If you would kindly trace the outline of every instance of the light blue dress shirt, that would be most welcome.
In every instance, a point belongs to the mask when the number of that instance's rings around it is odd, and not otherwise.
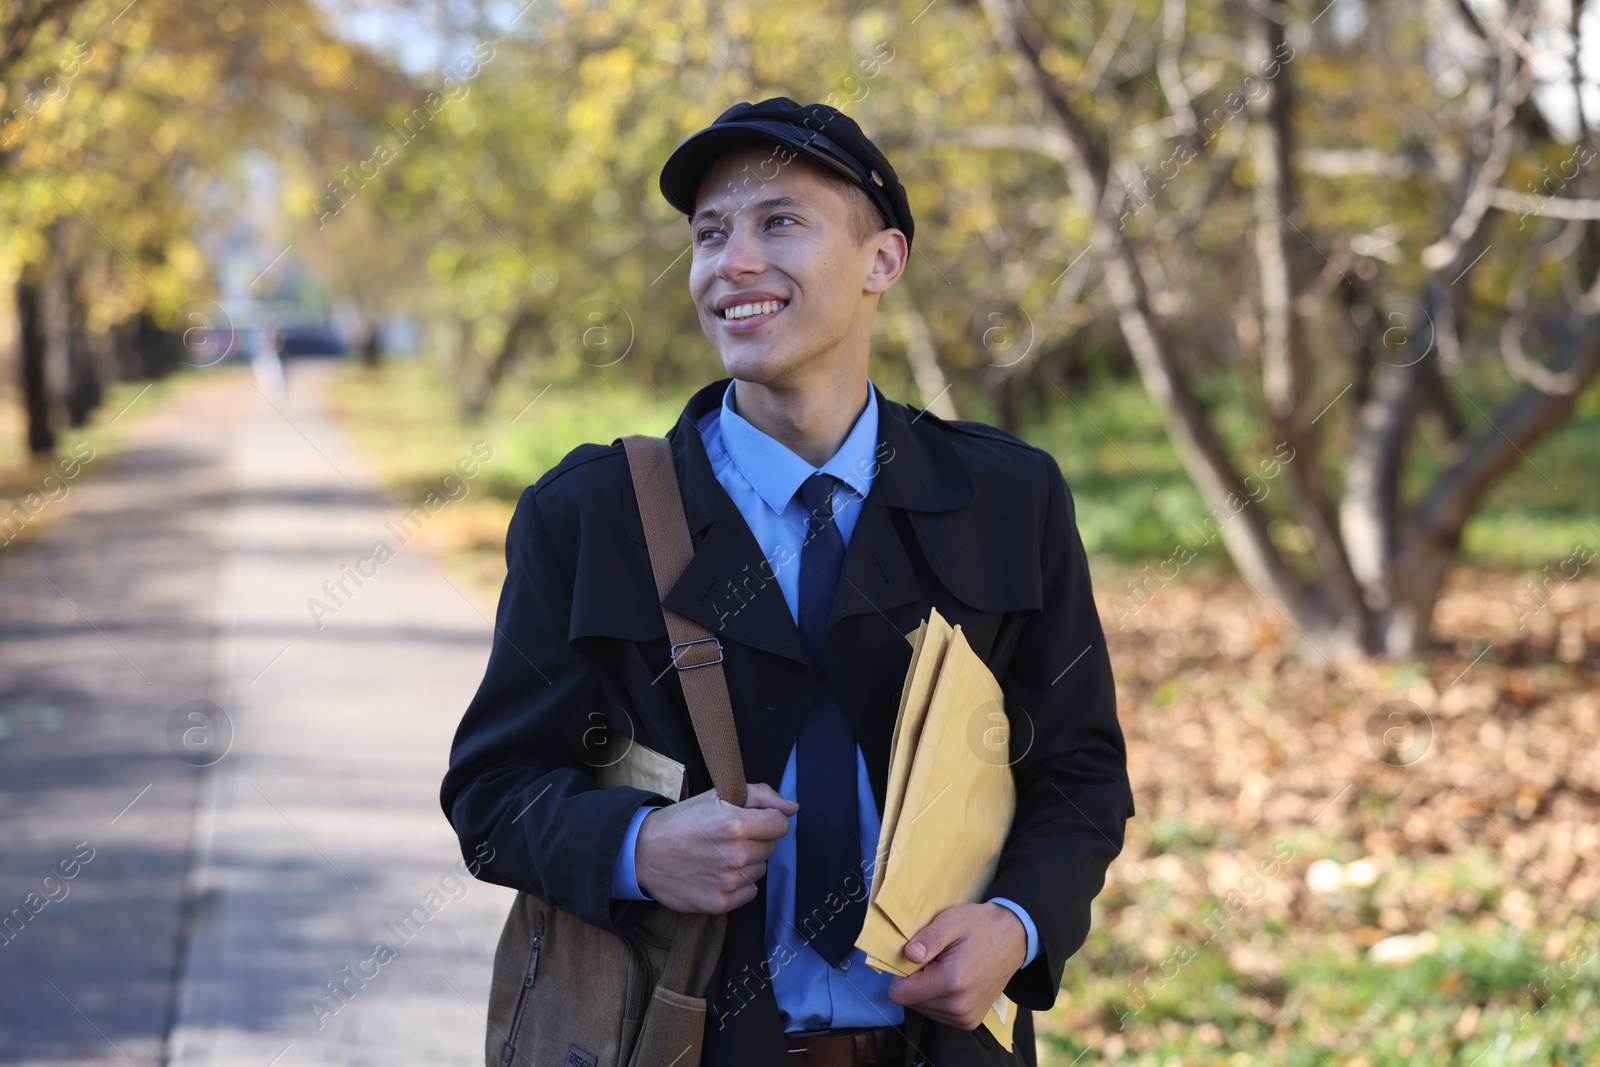
[[[785,1031],[889,1025],[904,1022],[904,1008],[889,1000],[887,990],[894,975],[865,966],[865,953],[857,947],[834,969],[806,943],[795,926],[796,815],[767,863],[766,944],[774,992]],[[714,473],[740,511],[767,560],[798,627],[800,556],[805,534],[806,509],[797,489],[817,468],[740,416],[734,408],[734,387],[731,381],[720,406],[706,413],[698,423]],[[878,418],[875,386],[869,381],[869,400],[846,439],[820,470],[838,477],[844,484],[834,486],[833,514],[847,546],[875,473]],[[863,871],[870,887],[881,824],[860,745],[856,749],[858,809]],[[624,899],[653,900],[638,887],[634,858],[638,828],[653,807],[643,804],[630,821],[613,873],[612,896]],[[1022,907],[1007,898],[990,898],[1014,912],[1027,930],[1025,966],[1038,954],[1037,927]],[[791,748],[777,792],[789,800],[796,798],[796,750]]]

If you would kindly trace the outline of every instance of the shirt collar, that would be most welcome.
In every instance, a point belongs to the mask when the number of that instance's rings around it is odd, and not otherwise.
[[[734,381],[730,381],[723,395],[719,417],[722,442],[730,461],[776,514],[781,514],[804,481],[817,470],[833,475],[848,484],[861,499],[869,492],[877,465],[874,461],[878,427],[878,406],[875,386],[868,379],[869,392],[866,405],[837,451],[818,469],[783,444],[757,428],[737,413],[732,404]]]

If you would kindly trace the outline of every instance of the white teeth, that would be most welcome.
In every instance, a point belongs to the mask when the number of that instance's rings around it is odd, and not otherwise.
[[[722,312],[723,317],[730,320],[736,320],[776,311],[787,304],[782,301],[765,301],[765,302],[737,305]]]

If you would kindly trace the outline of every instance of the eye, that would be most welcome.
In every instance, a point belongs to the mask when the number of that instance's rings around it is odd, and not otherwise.
[[[705,227],[695,232],[694,241],[696,245],[703,244],[709,235],[717,234],[721,232],[720,228],[714,227]],[[799,220],[795,217],[785,214],[775,214],[767,220],[769,225],[781,218],[797,224]]]

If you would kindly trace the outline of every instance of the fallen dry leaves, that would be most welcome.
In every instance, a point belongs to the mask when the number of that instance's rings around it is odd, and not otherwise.
[[[1101,608],[1117,682],[1137,811],[1122,858],[1113,865],[1102,902],[1112,923],[1152,962],[1177,938],[1194,938],[1196,919],[1270,855],[1274,842],[1299,842],[1287,873],[1244,883],[1252,900],[1228,940],[1245,937],[1271,919],[1288,919],[1305,928],[1350,927],[1354,943],[1370,945],[1390,933],[1423,931],[1448,916],[1474,917],[1491,910],[1520,927],[1555,926],[1592,910],[1600,890],[1600,583],[1588,576],[1553,590],[1541,611],[1527,612],[1526,576],[1457,570],[1435,615],[1437,650],[1407,661],[1327,662],[1303,651],[1288,620],[1236,578],[1199,575],[1161,590],[1154,602],[1117,627],[1104,597]],[[1319,893],[1307,886],[1306,870],[1322,856],[1369,863],[1358,882]]]

